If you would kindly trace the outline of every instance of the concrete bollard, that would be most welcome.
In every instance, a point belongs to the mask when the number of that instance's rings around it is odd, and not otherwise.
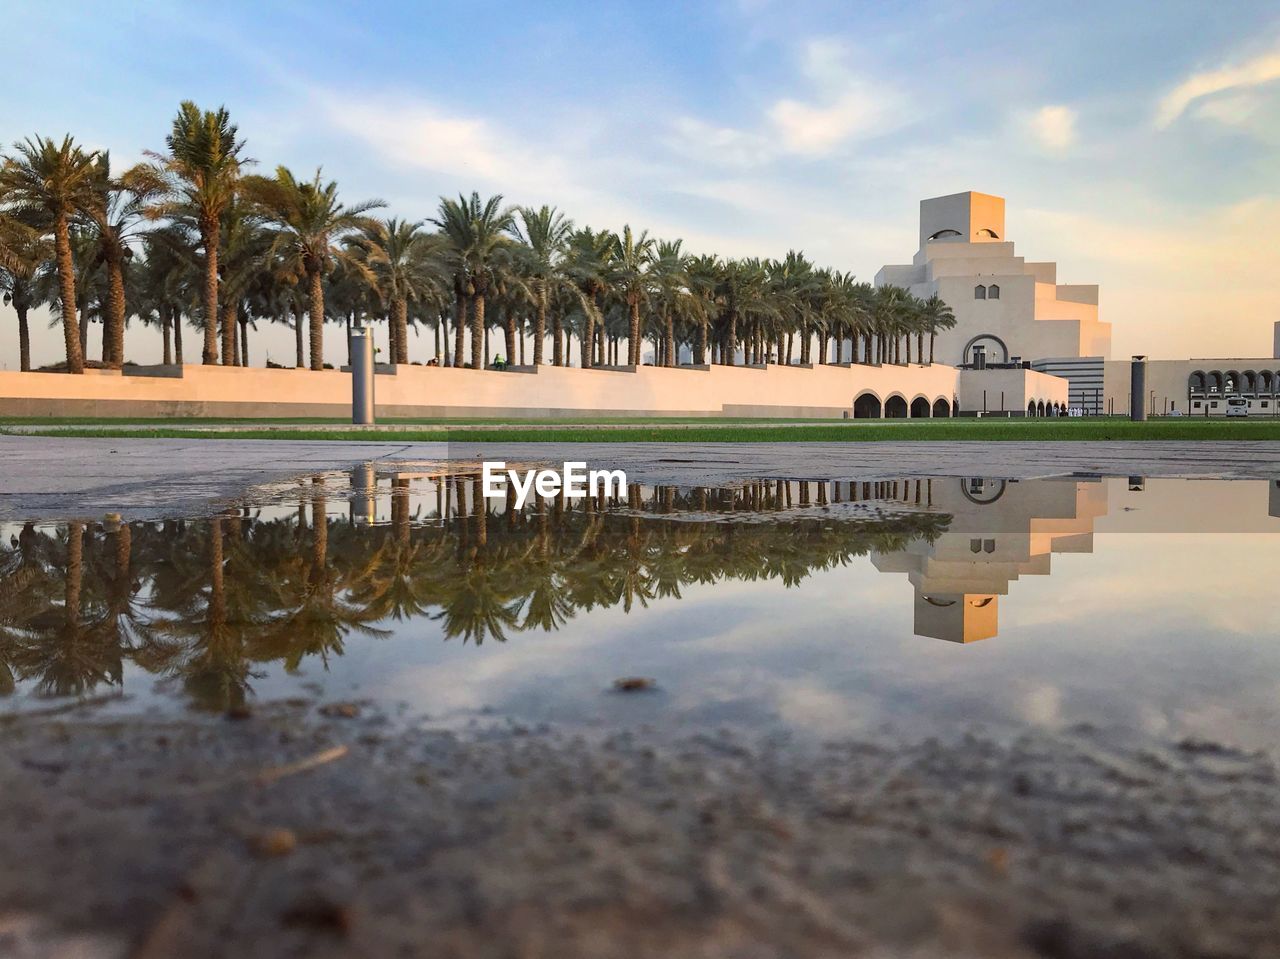
[[[374,347],[372,335],[367,327],[354,327],[351,332],[352,417],[352,423],[358,425],[371,425],[375,423],[374,358]]]
[[[1131,421],[1143,421],[1147,420],[1146,401],[1145,370],[1145,356],[1133,355],[1131,369],[1130,416]]]

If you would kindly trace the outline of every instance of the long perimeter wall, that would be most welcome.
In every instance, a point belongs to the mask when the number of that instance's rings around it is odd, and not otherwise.
[[[766,367],[643,367],[633,370],[542,367],[503,371],[411,366],[380,367],[374,390],[380,417],[549,417],[588,414],[627,416],[747,416],[809,418],[851,416],[856,397],[870,392],[885,406],[898,396],[908,405],[922,398],[932,411],[941,400],[949,416],[955,396],[965,405],[962,381],[974,375],[948,366],[772,366]],[[0,416],[275,417],[345,417],[350,416],[351,374],[335,370],[317,371],[189,365],[130,369],[126,373],[90,370],[83,375],[0,372]],[[1018,370],[1018,388],[1010,384],[1010,407],[1032,398],[1054,401],[1066,381]]]

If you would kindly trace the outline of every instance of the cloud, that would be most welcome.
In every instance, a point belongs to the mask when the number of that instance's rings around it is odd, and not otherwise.
[[[1044,148],[1054,151],[1063,151],[1071,147],[1076,141],[1076,123],[1078,115],[1074,109],[1061,105],[1045,105],[1028,118],[1028,126],[1032,134]]]
[[[367,99],[329,93],[322,97],[326,115],[334,127],[359,137],[386,159],[399,166],[470,175],[489,180],[501,179],[512,173],[508,155],[490,125],[481,119],[450,115],[422,101],[391,102],[384,98]]]
[[[693,117],[681,117],[673,123],[668,145],[684,157],[715,165],[745,168],[767,164],[787,155],[815,158],[825,157],[850,140],[885,133],[899,126],[909,114],[898,91],[882,80],[875,81],[850,66],[856,59],[846,43],[825,37],[804,43],[799,58],[799,73],[810,89],[807,96],[785,96],[772,101],[755,130],[715,125]]]
[[[1179,84],[1162,99],[1156,112],[1155,125],[1158,129],[1168,128],[1197,100],[1227,91],[1257,87],[1280,79],[1280,49],[1276,49],[1236,65],[1195,73]]]
[[[832,103],[820,106],[789,99],[780,100],[771,108],[768,115],[781,139],[782,145],[790,152],[814,156],[823,155],[856,134],[869,132],[875,128],[883,116],[882,104],[877,97],[864,91],[858,90],[844,94]]]
[[[809,101],[792,98],[779,99],[769,110],[768,117],[783,149],[789,152],[812,156],[824,155],[837,146],[856,136],[878,133],[896,125],[895,116],[899,116],[899,95],[885,83],[876,83],[851,68],[852,54],[846,44],[832,38],[812,40],[805,46],[801,60],[801,71],[815,88],[816,96]]]

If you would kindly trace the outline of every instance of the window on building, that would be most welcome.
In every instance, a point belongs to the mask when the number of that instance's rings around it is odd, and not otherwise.
[[[986,288],[984,285],[976,285],[974,291],[974,299],[985,300],[987,295]]]
[[[1197,402],[1194,402],[1194,408],[1197,409],[1201,409],[1203,404],[1199,401],[1195,401]]]
[[[1000,299],[1000,286],[993,284],[987,288],[987,299]]]
[[[995,231],[988,228],[983,228],[978,231],[977,235],[981,237],[995,239],[999,239],[999,238]]]
[[[1261,408],[1265,409],[1269,408],[1269,400],[1261,400]]]
[[[982,546],[982,540],[979,538],[974,538],[970,540],[970,549],[972,553],[977,553],[981,552]]]

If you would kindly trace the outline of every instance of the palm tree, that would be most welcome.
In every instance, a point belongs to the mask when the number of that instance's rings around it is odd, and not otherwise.
[[[67,135],[60,144],[50,138],[34,137],[15,144],[15,155],[6,157],[0,169],[0,192],[8,217],[50,228],[54,234],[55,261],[59,285],[59,303],[69,373],[84,373],[84,356],[76,308],[76,279],[72,254],[70,231],[72,218],[93,206],[97,153],[84,151]]]
[[[204,296],[204,335],[203,364],[212,366],[218,362],[217,334],[219,281],[218,263],[222,215],[237,193],[242,168],[253,162],[243,156],[244,144],[225,107],[212,111],[200,111],[192,101],[182,101],[166,140],[167,155],[151,154],[168,177],[171,202],[156,207],[152,215],[185,215],[194,220],[205,255]]]
[[[425,232],[421,223],[392,219],[374,221],[360,234],[350,239],[350,245],[364,253],[366,263],[382,299],[390,306],[393,363],[408,364],[408,315],[410,302],[437,301],[442,293],[445,280],[440,263],[440,240],[436,235]]]
[[[580,295],[576,298],[582,310],[583,320],[581,335],[581,364],[584,369],[593,366],[593,352],[595,345],[597,324],[604,324],[604,296],[608,290],[617,244],[616,237],[608,231],[593,231],[589,226],[573,231],[568,240],[566,270]]]
[[[628,224],[620,235],[615,238],[614,259],[609,277],[628,309],[628,366],[639,366],[641,361],[641,334],[640,307],[647,299],[649,282],[648,271],[654,255],[654,242],[644,230],[636,237]]]
[[[355,269],[362,269],[354,256],[340,244],[346,235],[371,228],[373,222],[365,213],[386,206],[382,200],[370,200],[348,207],[339,201],[336,181],[322,182],[322,171],[318,168],[312,181],[299,181],[287,167],[279,166],[274,178],[255,176],[243,178],[243,189],[260,207],[264,216],[279,228],[271,253],[302,274],[308,281],[310,334],[310,369],[324,369],[323,347],[324,295],[323,278],[340,262]]]
[[[469,198],[460,195],[457,201],[442,198],[437,217],[432,222],[441,230],[450,247],[450,261],[454,271],[458,308],[455,365],[461,352],[463,319],[462,308],[469,298],[471,310],[471,365],[478,370],[483,365],[486,295],[494,280],[494,271],[509,242],[505,234],[514,222],[514,210],[502,208],[502,195],[496,195],[481,203],[479,192],[473,192]]]
[[[97,158],[93,203],[83,211],[96,230],[100,259],[107,269],[108,303],[103,318],[104,360],[110,368],[119,369],[123,363],[124,328],[127,314],[124,279],[125,263],[133,257],[131,243],[141,226],[149,221],[149,204],[164,191],[164,182],[153,167],[140,164],[115,177],[111,173],[109,153],[103,152]]]
[[[552,286],[560,276],[568,237],[573,232],[573,222],[551,206],[544,205],[538,209],[524,207],[519,210],[520,224],[513,225],[512,232],[523,245],[520,250],[523,268],[535,301],[533,365],[542,365],[546,325]],[[561,314],[557,312],[552,316],[553,365],[562,366],[564,362],[561,339]]]
[[[937,333],[943,330],[949,330],[955,327],[957,321],[954,313],[950,306],[935,293],[923,302],[921,309],[930,338],[928,363],[932,365],[934,361],[934,351]]]
[[[5,305],[11,305],[18,316],[20,371],[31,370],[30,335],[28,319],[29,310],[41,302],[36,281],[36,275],[53,254],[52,246],[34,230],[15,231],[9,242],[7,258],[0,260],[0,289]]]

